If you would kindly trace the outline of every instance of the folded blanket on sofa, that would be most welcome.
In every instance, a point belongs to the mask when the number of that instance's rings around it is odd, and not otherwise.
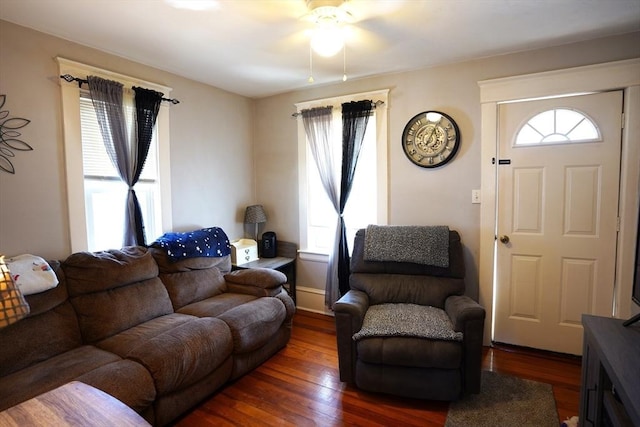
[[[149,246],[165,250],[170,258],[175,261],[186,258],[207,257],[221,257],[230,255],[230,245],[229,240],[225,232],[220,227],[212,227],[188,232],[172,232],[166,233]]]
[[[449,264],[449,228],[445,226],[389,226],[369,225],[366,230],[364,248],[364,261],[380,261],[409,262],[447,268]]]
[[[48,263],[41,257],[29,254],[24,254],[5,259],[5,262],[15,283],[23,295],[28,295],[40,293],[58,286],[58,278]]]

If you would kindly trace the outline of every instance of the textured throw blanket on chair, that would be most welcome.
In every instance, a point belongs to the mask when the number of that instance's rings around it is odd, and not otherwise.
[[[355,341],[365,338],[382,337],[395,337],[399,336],[424,338],[437,340],[462,341],[464,333],[455,331],[452,323],[445,311],[436,307],[411,304],[394,303],[392,304],[383,304],[370,306],[365,315],[361,330],[355,333],[352,338]]]
[[[364,247],[364,261],[382,261],[409,262],[447,268],[449,264],[449,228],[445,226],[388,226],[370,225],[366,228]]]

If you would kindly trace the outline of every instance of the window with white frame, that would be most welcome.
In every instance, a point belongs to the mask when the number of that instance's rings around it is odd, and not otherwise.
[[[547,145],[556,144],[563,144],[581,142],[598,142],[602,140],[599,130],[595,123],[583,113],[576,110],[565,108],[557,108],[538,113],[527,121],[518,131],[515,138],[515,146]]]
[[[87,91],[82,90],[80,94],[80,110],[83,164],[84,194],[88,251],[94,251],[122,247],[122,236],[124,227],[125,205],[128,187],[121,179],[106,151],[93,104]],[[162,234],[161,219],[160,188],[158,177],[157,132],[154,132],[147,158],[135,189],[142,213],[146,241],[151,242]],[[133,94],[125,89],[124,100],[128,135],[135,133]]]
[[[61,82],[67,187],[69,210],[69,223],[72,251],[94,251],[121,247],[124,224],[125,200],[128,188],[120,179],[105,150],[93,105],[87,91],[72,83]],[[151,242],[161,235],[163,231],[171,229],[171,205],[169,157],[169,107],[163,103],[160,108],[149,153],[139,180],[134,188],[139,201],[143,217],[146,241]],[[125,87],[124,100],[129,134],[134,131],[134,112],[133,95],[128,88],[139,86],[162,92],[167,97],[171,89],[61,58],[57,58],[61,75],[68,74],[83,79],[90,74],[121,82]]]
[[[373,113],[369,120],[357,166],[351,193],[344,212],[344,217],[347,230],[347,239],[350,250],[357,230],[371,224],[387,224],[387,90],[368,93],[345,96],[296,104],[298,111],[319,106],[333,106],[332,133],[336,153],[342,153],[342,120],[341,103],[366,99],[384,102]],[[335,210],[324,189],[302,125],[299,122],[299,170],[300,184],[299,188],[300,212],[301,257],[326,256],[333,250],[337,219]],[[341,159],[339,157],[335,163],[336,182],[340,182]]]

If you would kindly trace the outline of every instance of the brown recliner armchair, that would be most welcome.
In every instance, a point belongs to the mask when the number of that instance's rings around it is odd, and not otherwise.
[[[415,398],[455,401],[466,393],[479,393],[481,382],[481,363],[485,310],[475,301],[465,295],[465,272],[462,247],[459,234],[444,227],[448,237],[448,267],[409,262],[365,260],[365,230],[359,230],[356,235],[351,263],[350,290],[334,305],[339,361],[340,379],[364,390]]]

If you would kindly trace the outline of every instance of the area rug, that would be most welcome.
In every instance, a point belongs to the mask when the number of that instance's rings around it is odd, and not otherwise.
[[[469,395],[456,402],[451,403],[446,420],[445,427],[521,426],[542,427],[556,427],[560,425],[556,409],[556,405],[551,385],[488,371],[483,371],[481,393],[477,395]]]

